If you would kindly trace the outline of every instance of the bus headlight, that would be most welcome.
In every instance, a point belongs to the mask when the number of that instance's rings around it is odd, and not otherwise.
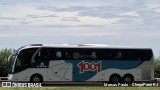
[[[12,74],[10,74],[8,78],[9,81],[13,80],[12,79]]]

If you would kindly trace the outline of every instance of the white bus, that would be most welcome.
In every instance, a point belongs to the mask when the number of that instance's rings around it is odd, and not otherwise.
[[[154,63],[152,50],[149,48],[143,48],[123,47],[119,47],[103,45],[80,44],[78,45],[51,45],[37,44],[34,44],[30,45],[24,46],[18,49],[15,55],[12,55],[12,60],[13,62],[12,67],[12,71],[10,75],[9,80],[15,82],[15,81],[22,82],[41,82],[66,81],[78,82],[81,81],[81,82],[88,81],[96,81],[107,82],[109,81],[113,83],[131,83],[134,81],[149,81],[154,80]]]

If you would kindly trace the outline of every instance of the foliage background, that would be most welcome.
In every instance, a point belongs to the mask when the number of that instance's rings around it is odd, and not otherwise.
[[[158,58],[157,59],[156,57],[154,66],[155,74],[155,78],[160,78],[160,57]]]
[[[4,77],[8,75],[9,70],[9,66],[8,57],[12,54],[11,49],[10,49],[4,48],[6,49],[1,49],[0,52],[0,77]]]

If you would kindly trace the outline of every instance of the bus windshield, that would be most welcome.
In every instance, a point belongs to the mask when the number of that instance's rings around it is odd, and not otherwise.
[[[14,69],[14,73],[17,73],[28,68],[30,64],[31,60],[32,57],[35,52],[38,48],[30,48],[28,49],[24,49],[20,51],[18,55],[16,55],[16,60]]]

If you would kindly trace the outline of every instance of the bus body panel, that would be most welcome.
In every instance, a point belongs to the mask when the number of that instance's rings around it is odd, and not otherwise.
[[[72,81],[72,74],[73,70],[72,72],[73,68],[73,65],[69,63],[65,63],[64,60],[54,60],[50,62],[48,70],[48,81]]]
[[[22,71],[14,73],[10,76],[10,80],[13,81],[30,81],[31,76],[35,74],[39,74],[43,77],[43,81],[74,81],[109,81],[109,79],[112,74],[119,74],[122,79],[125,74],[130,74],[134,77],[134,81],[140,81],[153,80],[154,78],[154,65],[153,55],[151,59],[147,60],[139,60],[138,57],[136,61],[135,59],[131,60],[132,59],[125,60],[113,59],[115,60],[109,59],[107,57],[106,61],[104,58],[103,60],[99,59],[99,60],[90,59],[85,60],[85,59],[78,60],[70,59],[65,60],[63,59],[58,59],[60,60],[55,59],[47,61],[43,60],[41,61],[37,61],[33,60],[41,53],[39,53],[42,48],[43,50],[43,47],[38,46],[38,47],[39,48],[34,50],[34,52],[30,58],[31,63],[27,70],[26,68]],[[74,51],[74,54],[79,57],[80,57],[76,50],[80,50],[82,51],[86,54],[85,50],[98,50],[98,52],[101,52],[101,54],[105,54],[104,53],[105,48],[101,48],[93,47],[84,48],[78,48],[70,46],[69,48],[63,47],[50,47],[46,46],[45,48],[48,48],[57,50],[57,49],[62,50],[62,49]],[[25,47],[19,49],[18,54],[23,50],[33,48],[37,48],[37,47],[28,47],[28,45],[26,49]],[[115,53],[115,50],[118,50],[118,48],[113,48],[109,49],[111,48],[106,48],[106,50],[108,50],[112,52],[113,53]],[[92,55],[83,55],[87,58],[93,56],[96,58],[94,55],[97,54],[94,52],[90,54]],[[17,58],[16,56],[15,61],[13,66],[14,68],[17,62]],[[124,52],[129,52],[126,50],[132,50],[132,48],[126,49],[124,49]],[[57,55],[61,55],[63,53],[59,53],[59,50]],[[15,69],[13,68],[12,72],[15,72]],[[142,50],[145,50],[144,47],[141,51],[143,54]],[[43,53],[47,55],[47,52]],[[67,55],[70,53],[64,53]],[[120,50],[123,50],[122,47]],[[146,50],[150,50],[151,49],[146,49]],[[132,53],[131,51],[128,53]],[[37,59],[41,59],[43,58],[39,58]],[[111,49],[113,49],[114,52]],[[80,49],[85,49],[83,50]],[[56,53],[51,53],[54,54]]]
[[[143,64],[133,69],[119,69],[111,68],[105,69],[99,72],[95,71],[84,71],[83,74],[79,72],[79,69],[76,69],[74,71],[74,67],[76,67],[78,68],[78,66],[74,66],[73,64],[69,63],[65,63],[65,61],[63,60],[56,60],[58,61],[54,61],[50,62],[49,68],[33,68],[27,69],[14,75],[12,79],[14,81],[29,81],[31,76],[34,74],[38,74],[42,75],[44,81],[109,81],[109,77],[113,74],[117,74],[121,76],[122,77],[126,74],[130,74],[134,76],[134,80],[136,81],[140,81],[153,80],[153,76],[151,76],[153,72],[154,69],[149,69],[149,67],[146,68]],[[109,63],[102,63],[105,65],[111,64]],[[145,64],[146,66],[146,63],[150,64],[151,62],[146,62]],[[147,75],[145,75],[149,73],[151,74],[149,75]],[[149,76],[150,76],[151,77],[147,77]]]

